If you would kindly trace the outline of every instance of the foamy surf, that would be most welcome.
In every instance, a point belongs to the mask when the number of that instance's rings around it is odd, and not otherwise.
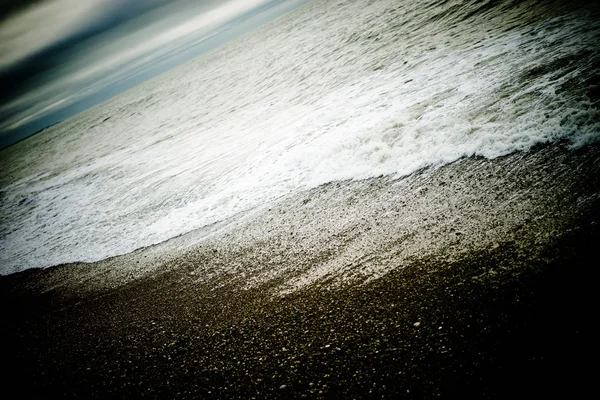
[[[96,261],[156,243],[227,218],[285,196],[337,180],[360,179],[384,175],[399,177],[427,166],[448,164],[464,156],[479,155],[491,158],[530,148],[536,144],[565,140],[574,148],[598,141],[600,134],[597,88],[599,24],[597,10],[544,2],[468,2],[460,7],[424,2],[400,4],[390,1],[337,3],[315,1],[241,38],[2,152],[0,259],[3,274],[75,261]]]

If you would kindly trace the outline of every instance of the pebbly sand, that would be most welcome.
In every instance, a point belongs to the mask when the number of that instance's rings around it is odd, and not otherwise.
[[[560,144],[544,146],[492,160],[473,157],[397,179],[387,177],[332,183],[282,199],[215,225],[133,253],[92,264],[72,264],[0,277],[2,359],[4,391],[14,388],[21,398],[245,398],[539,398],[549,394],[574,398],[591,388],[595,298],[592,286],[597,257],[600,192],[600,145],[571,150]]]

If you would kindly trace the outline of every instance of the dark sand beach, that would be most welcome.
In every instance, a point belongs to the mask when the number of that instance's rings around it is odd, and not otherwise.
[[[549,395],[577,399],[592,387],[595,287],[600,201],[600,145],[571,150],[557,143],[495,159],[467,158],[443,167],[426,169],[404,178],[379,177],[367,180],[331,183],[280,200],[221,223],[156,246],[94,264],[72,264],[0,277],[3,390],[15,389],[19,398],[247,398],[542,398]]]

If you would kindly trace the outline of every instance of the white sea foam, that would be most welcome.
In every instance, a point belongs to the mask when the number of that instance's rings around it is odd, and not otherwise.
[[[409,2],[397,8],[397,2],[381,0],[366,7],[361,1],[336,4],[316,1],[260,29],[2,152],[2,169],[7,171],[1,182],[0,264],[4,273],[74,261],[94,261],[150,245],[231,216],[287,194],[334,180],[359,179],[382,175],[405,175],[425,166],[445,164],[470,155],[496,157],[540,143],[565,139],[577,147],[600,139],[598,101],[587,93],[588,81],[597,75],[599,20],[583,10],[529,16],[524,8],[497,9],[457,23],[458,16],[432,18],[444,8]]]

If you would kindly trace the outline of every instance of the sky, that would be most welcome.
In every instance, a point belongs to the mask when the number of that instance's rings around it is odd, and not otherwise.
[[[37,0],[0,0],[0,148],[5,147],[47,126],[60,121],[121,91],[185,60],[174,56],[184,49],[200,45],[219,32],[250,15],[285,0]]]

